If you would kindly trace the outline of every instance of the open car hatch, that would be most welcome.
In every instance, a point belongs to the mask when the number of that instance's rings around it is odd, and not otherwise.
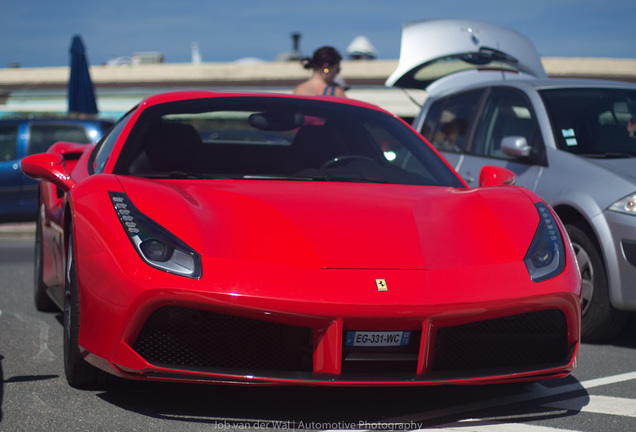
[[[438,79],[451,74],[468,70],[509,70],[527,74],[537,77],[547,77],[540,56],[529,39],[513,30],[484,22],[469,20],[447,19],[449,20],[429,20],[412,22],[403,24],[400,56],[397,68],[386,81],[385,85],[406,88],[426,89],[428,85]]]

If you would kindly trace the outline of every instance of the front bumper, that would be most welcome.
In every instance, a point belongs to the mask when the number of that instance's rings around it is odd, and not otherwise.
[[[576,267],[571,262],[560,276],[541,283],[532,283],[522,262],[459,269],[425,270],[352,270],[314,269],[217,260],[208,264],[202,280],[194,280],[140,267],[105,284],[115,273],[80,272],[82,311],[79,344],[87,361],[110,373],[129,379],[245,384],[365,386],[384,385],[406,386],[415,385],[490,383],[564,377],[576,368],[580,328],[580,281]],[[346,331],[412,331],[411,343],[406,348],[352,348],[344,345]],[[387,292],[375,283],[379,276],[386,282]]]
[[[121,376],[140,379],[262,384],[337,385],[363,386],[368,385],[416,385],[454,383],[485,383],[561,377],[571,372],[575,367],[578,344],[568,347],[567,320],[561,310],[549,309],[455,326],[438,328],[429,320],[424,320],[419,330],[413,329],[412,343],[407,347],[352,348],[343,345],[347,320],[336,320],[323,327],[309,328],[290,326],[181,307],[164,307],[153,313],[132,345],[121,342],[112,361]]]
[[[623,310],[636,310],[636,254],[636,217],[605,210],[603,215],[607,223],[607,232],[606,237],[601,237],[600,241],[604,248],[606,259],[612,304],[617,308]]]

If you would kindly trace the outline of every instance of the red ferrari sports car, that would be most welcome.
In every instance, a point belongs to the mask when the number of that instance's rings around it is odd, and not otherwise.
[[[580,335],[580,276],[566,232],[550,208],[531,191],[511,185],[515,175],[503,168],[485,167],[481,174],[481,187],[470,190],[437,152],[403,121],[377,107],[342,98],[308,98],[285,95],[233,94],[202,91],[167,93],[149,97],[127,113],[99,143],[89,146],[63,142],[22,160],[22,171],[40,181],[35,266],[35,303],[39,310],[63,309],[65,374],[71,386],[88,387],[103,383],[112,375],[128,379],[215,383],[352,386],[397,386],[493,383],[563,377],[575,369]]]

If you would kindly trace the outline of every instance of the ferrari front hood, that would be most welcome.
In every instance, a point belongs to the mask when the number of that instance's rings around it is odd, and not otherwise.
[[[522,260],[529,246],[539,221],[534,205],[526,195],[515,188],[508,187],[465,190],[456,188],[296,181],[191,181],[187,180],[161,181],[129,178],[122,182],[126,193],[138,209],[188,244],[204,256],[319,268],[374,269],[434,269],[473,266]]]

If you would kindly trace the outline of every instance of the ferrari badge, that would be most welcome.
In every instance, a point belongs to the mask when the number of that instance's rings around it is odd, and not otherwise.
[[[374,280],[376,281],[377,290],[380,292],[384,291],[388,291],[388,288],[385,279],[378,279]]]

